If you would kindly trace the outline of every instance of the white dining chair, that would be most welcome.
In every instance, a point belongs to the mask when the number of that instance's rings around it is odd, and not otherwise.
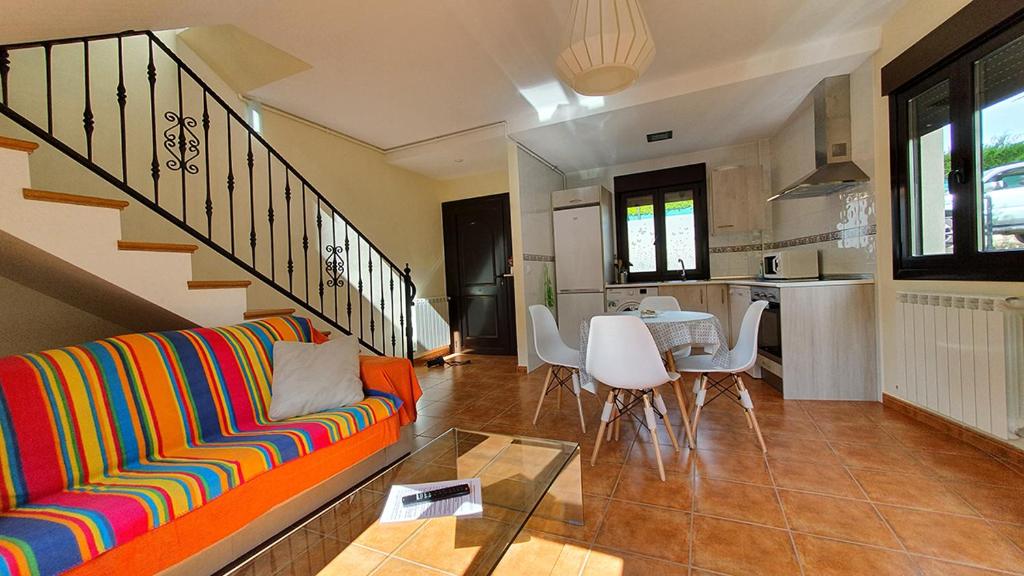
[[[654,447],[660,476],[665,481],[664,467],[657,437],[657,420],[661,419],[676,451],[680,450],[659,389],[663,385],[679,379],[679,374],[666,370],[651,333],[640,318],[632,316],[597,316],[592,319],[587,343],[586,370],[593,378],[611,388],[601,415],[601,422],[590,464],[595,465],[605,433],[610,424],[618,425],[621,418],[628,415],[640,426],[647,427]],[[642,402],[644,419],[633,412]]]
[[[741,374],[754,366],[757,356],[756,342],[759,325],[763,311],[768,306],[768,302],[761,300],[750,304],[744,315],[736,345],[730,350],[728,366],[722,367],[714,366],[710,355],[701,355],[678,359],[676,366],[677,370],[682,373],[698,374],[694,387],[696,396],[695,405],[695,413],[692,422],[694,436],[696,434],[701,412],[707,401],[707,392],[710,387],[718,392],[712,399],[725,395],[738,403],[744,410],[747,420],[748,426],[754,430],[763,452],[768,453],[755,413],[752,399],[745,385]],[[709,375],[714,373],[725,373],[721,379],[712,379]]]
[[[580,397],[581,393],[578,376],[580,356],[579,351],[568,346],[562,339],[553,315],[545,305],[530,305],[529,310],[532,319],[534,343],[538,356],[549,366],[533,421],[536,426],[546,395],[553,391],[557,391],[557,401],[560,408],[563,387],[567,389],[575,395],[579,413],[582,432],[586,434],[586,426]]]
[[[670,311],[680,311],[681,309],[677,299],[671,296],[647,296],[642,299],[639,305],[639,310]],[[692,351],[692,346],[683,346],[675,348],[672,352],[674,356],[681,357],[685,357],[690,355]]]
[[[641,301],[639,305],[639,310],[672,311],[681,311],[677,298],[670,296],[646,296]]]

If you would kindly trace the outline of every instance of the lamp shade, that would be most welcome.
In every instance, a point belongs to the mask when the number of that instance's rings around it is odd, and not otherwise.
[[[573,0],[567,26],[566,40],[556,63],[558,71],[564,81],[580,94],[590,96],[603,96],[621,91],[635,83],[650,64],[655,54],[654,42],[638,0]]]

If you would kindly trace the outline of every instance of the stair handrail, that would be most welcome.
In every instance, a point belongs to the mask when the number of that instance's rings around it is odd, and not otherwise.
[[[152,31],[127,30],[123,32],[0,45],[0,112],[114,186],[343,333],[356,335],[363,346],[379,355],[387,354],[389,323],[391,355],[398,355],[397,339],[401,338],[401,353],[410,359],[414,358],[412,311],[416,290],[408,263],[400,268],[363,233],[322,193]],[[149,88],[152,155],[149,167],[153,185],[153,198],[128,183],[128,164],[124,40],[145,36],[148,48],[146,78]],[[114,91],[120,119],[121,174],[120,178],[94,160],[93,137],[96,119],[92,104],[92,84],[90,74],[90,47],[105,41],[117,41],[118,83]],[[81,43],[83,59],[84,104],[81,121],[85,139],[84,153],[54,134],[53,48]],[[46,127],[41,126],[13,108],[9,83],[12,70],[12,53],[41,48],[44,52],[44,69],[46,92]],[[227,170],[226,189],[229,199],[230,244],[226,247],[214,239],[210,155],[211,101],[224,109],[227,141]],[[236,249],[235,202],[235,179],[232,140],[232,122],[244,131],[249,190],[250,262],[246,262]],[[260,267],[256,254],[257,244],[254,185],[254,142],[266,150],[270,264],[269,275]],[[162,117],[172,125],[162,132],[164,140],[162,147],[172,158],[161,164],[156,96],[157,72],[154,47],[177,67],[177,110],[168,110]],[[284,169],[284,197],[287,222],[287,287],[278,281],[276,260],[273,167],[274,160]],[[297,293],[294,286],[294,250],[291,176],[302,195],[302,229],[301,244],[305,282],[304,294]],[[187,175],[197,175],[201,170],[205,176],[205,197],[206,233],[188,222]],[[181,217],[160,203],[161,165],[181,173]],[[310,299],[309,236],[310,220],[306,200],[311,196],[316,205],[315,220],[319,272],[315,287],[320,306]],[[182,73],[202,90],[202,119],[185,114]],[[330,217],[331,246],[323,246],[325,210]],[[358,329],[353,328],[353,287],[357,293],[360,319]],[[343,324],[337,290],[344,284],[347,299]],[[325,289],[333,288],[333,305],[325,306]],[[395,308],[394,295],[397,278],[402,308]],[[378,303],[381,322],[379,343],[374,308]],[[357,259],[356,286],[352,286],[352,258]],[[363,299],[370,305],[368,326],[363,315]],[[337,244],[339,223],[344,226],[344,244]],[[189,164],[202,156],[206,167]],[[356,239],[356,255],[351,254],[351,236]],[[374,291],[374,276],[379,280],[377,295]],[[194,130],[203,132],[202,143]],[[379,268],[374,275],[374,258]],[[368,282],[362,282],[365,270]]]

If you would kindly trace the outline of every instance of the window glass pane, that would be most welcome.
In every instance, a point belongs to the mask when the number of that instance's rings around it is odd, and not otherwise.
[[[652,194],[643,196],[631,196],[626,199],[626,217],[629,263],[631,272],[656,272],[656,259],[654,201]]]
[[[1024,250],[1024,38],[1020,38],[981,59],[975,65],[978,112],[976,150],[980,171],[978,214],[979,248],[984,251]]]
[[[684,261],[686,269],[695,269],[697,265],[696,260],[696,231],[695,227],[693,191],[688,190],[667,192],[664,196],[666,221],[666,236],[667,270],[680,271],[685,267],[679,265]]]
[[[924,255],[953,253],[952,197],[949,190],[947,176],[950,170],[950,156],[952,137],[950,118],[950,91],[948,81],[944,81],[909,101],[909,176],[911,211],[911,242],[913,255]]]

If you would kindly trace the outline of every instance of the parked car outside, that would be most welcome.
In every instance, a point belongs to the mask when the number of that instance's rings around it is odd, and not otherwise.
[[[986,246],[1002,249],[1024,249],[1024,161],[1001,166],[987,170],[983,173],[982,182],[983,195],[982,204],[984,211],[983,232],[990,236],[986,240]],[[952,219],[953,195],[947,190],[945,197],[946,229],[946,244],[952,246]],[[997,244],[994,236],[1010,236],[1006,240]]]
[[[991,215],[990,229],[993,234],[1014,235],[1018,242],[1024,243],[1024,162],[997,167],[986,171],[983,176],[984,201],[986,205],[986,212]]]

